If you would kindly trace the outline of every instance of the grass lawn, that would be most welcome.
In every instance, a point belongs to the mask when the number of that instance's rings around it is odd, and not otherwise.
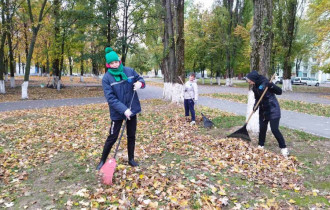
[[[310,114],[321,116],[323,116],[330,117],[330,106],[328,105],[321,104],[315,103],[308,103],[300,101],[287,100],[283,99],[278,99],[279,102],[282,109]],[[202,94],[203,96],[207,96],[209,97],[223,99],[233,101],[241,103],[247,103],[248,99],[247,95],[240,94],[226,93],[214,93],[212,94]]]
[[[185,121],[183,107],[158,100],[149,100],[141,102],[143,111],[139,116],[136,149],[136,158],[142,166],[135,168],[129,167],[127,161],[126,140],[122,141],[117,157],[118,162],[112,186],[104,186],[100,182],[94,169],[99,160],[104,142],[107,136],[110,123],[107,104],[77,106],[6,112],[0,113],[0,175],[0,206],[15,209],[67,209],[95,208],[99,209],[120,207],[125,208],[142,208],[146,209],[169,208],[199,209],[220,207],[225,209],[240,208],[329,208],[329,179],[330,175],[328,150],[330,139],[321,138],[293,130],[281,128],[292,155],[287,160],[281,156],[275,138],[269,133],[267,137],[265,150],[256,149],[256,139],[252,135],[253,143],[247,143],[237,139],[227,139],[226,136],[244,124],[244,118],[204,107],[198,107],[197,113],[201,112],[214,121],[216,127],[211,129],[203,129],[199,113],[197,117],[197,126],[192,127]]]
[[[323,87],[317,86],[319,87],[314,86],[296,85],[292,85],[293,91],[293,92],[312,93],[328,93],[330,92],[330,88],[328,87]],[[233,80],[233,87],[244,88],[248,88],[249,86],[249,84],[243,80]],[[205,83],[204,85],[210,85],[210,79],[205,79]],[[203,85],[202,82],[199,78],[198,83],[198,85]],[[217,85],[216,81],[217,80],[213,79],[213,85]],[[223,85],[225,84],[225,80],[221,80],[221,85]],[[281,84],[277,85],[282,88],[282,86]]]

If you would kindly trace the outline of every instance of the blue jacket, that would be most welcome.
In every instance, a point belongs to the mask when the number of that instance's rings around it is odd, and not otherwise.
[[[255,105],[260,98],[265,88],[268,86],[268,91],[267,91],[259,105],[259,119],[262,120],[268,120],[277,119],[281,117],[281,113],[279,104],[275,94],[280,95],[282,94],[282,89],[277,86],[271,82],[267,81],[269,80],[263,76],[258,74],[256,71],[251,71],[247,76],[248,80],[249,79],[256,83],[255,84],[252,89],[254,93],[255,97]]]
[[[116,82],[113,76],[107,71],[102,79],[102,83],[104,94],[109,106],[111,120],[121,120],[126,119],[124,112],[130,107],[130,103],[134,92],[133,88],[133,84],[138,81],[142,82],[142,88],[146,87],[145,86],[145,82],[143,78],[136,73],[133,69],[128,67],[124,67],[124,72],[128,78],[128,80],[123,80]],[[133,116],[141,112],[141,107],[139,99],[136,92],[133,100],[131,110],[133,114],[131,115]]]

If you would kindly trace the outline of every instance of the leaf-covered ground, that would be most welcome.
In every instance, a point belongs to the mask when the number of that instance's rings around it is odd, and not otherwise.
[[[281,107],[282,108],[286,110],[295,111],[310,114],[321,116],[330,117],[330,105],[314,103],[309,103],[301,101],[297,101],[281,99],[278,99],[279,102]],[[211,94],[204,94],[202,95],[214,98],[215,98],[228,100],[246,104],[248,100],[248,99],[247,95],[242,94],[226,93],[213,93]]]
[[[283,130],[294,155],[287,159],[279,155],[279,149],[275,147],[274,138],[267,138],[270,150],[259,150],[254,143],[249,144],[240,140],[223,138],[242,125],[245,119],[215,110],[199,107],[197,113],[202,111],[214,121],[217,127],[210,130],[203,129],[199,119],[197,126],[191,126],[185,120],[182,107],[159,100],[142,101],[143,113],[139,115],[136,151],[136,158],[142,166],[135,168],[129,167],[127,161],[126,140],[122,141],[118,157],[118,163],[114,178],[114,186],[104,186],[99,181],[95,167],[99,160],[110,124],[107,104],[51,108],[38,110],[18,111],[0,113],[0,206],[16,209],[27,209],[100,208],[115,207],[148,209],[167,208],[266,208],[285,208],[310,207],[329,208],[329,163],[328,153],[329,139],[322,139],[290,130]],[[293,147],[301,142],[299,148]]]
[[[46,85],[51,83],[52,77],[47,77],[31,76],[30,78],[28,90],[28,100],[37,100],[44,99],[42,100],[53,99],[76,98],[93,97],[97,97],[104,96],[103,91],[101,86],[101,80],[94,77],[85,77],[84,82],[80,82],[80,77],[73,77],[73,81],[70,81],[70,77],[66,76],[62,76],[62,83],[65,87],[58,91],[52,88],[41,87],[41,84]],[[15,77],[16,88],[10,88],[10,79],[6,84],[6,94],[0,94],[0,102],[8,102],[17,101],[21,100],[21,85],[24,79],[23,76]],[[83,85],[95,85],[95,87],[88,87]]]
[[[28,90],[28,100],[41,100],[54,99],[77,98],[96,97],[100,97],[104,96],[103,90],[102,87],[66,87],[58,91],[55,89],[49,88],[33,87],[29,87]],[[7,88],[6,90],[6,94],[0,94],[0,102],[8,102],[17,101],[21,100],[21,87],[18,87],[14,88]]]
[[[62,76],[61,79],[63,85],[73,85],[92,84],[101,84],[101,79],[100,79],[96,77],[86,77],[84,76],[83,82],[80,82],[80,76],[73,76],[72,78],[72,82],[69,76]],[[52,76],[48,77],[49,76],[30,76],[29,79],[29,85],[38,85],[45,84],[45,85],[53,83],[52,82]],[[15,84],[21,86],[24,81],[24,77],[22,76],[16,76],[15,79]],[[9,86],[10,84],[10,76],[5,84]]]

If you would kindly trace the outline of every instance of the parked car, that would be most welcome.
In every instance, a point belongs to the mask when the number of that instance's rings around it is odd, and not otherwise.
[[[306,77],[295,77],[292,84],[299,85],[307,85],[307,81],[310,79]]]
[[[319,83],[317,79],[313,78],[307,78],[310,80],[307,81],[307,85],[310,86],[319,86]]]
[[[279,77],[277,75],[273,81],[274,84],[282,84],[283,82],[283,77]]]

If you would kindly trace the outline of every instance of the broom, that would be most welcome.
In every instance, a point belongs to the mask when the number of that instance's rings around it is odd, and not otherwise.
[[[114,174],[116,166],[116,157],[120,143],[122,137],[127,123],[127,119],[126,117],[124,124],[121,129],[121,134],[118,140],[118,144],[117,144],[115,152],[114,157],[107,160],[100,170],[100,171],[102,178],[103,183],[107,185],[111,185],[112,183],[113,174]],[[135,94],[136,91],[134,91],[133,96],[130,103],[130,110],[131,108],[132,104]]]
[[[243,127],[231,134],[226,137],[237,138],[241,138],[243,140],[247,141],[251,141],[247,130],[246,127],[253,114],[255,113],[259,104],[263,98],[268,89],[268,85],[263,92],[260,98],[257,103],[254,107],[253,110],[249,116],[248,120],[246,122]],[[274,74],[271,79],[270,81],[272,81],[274,78],[276,74]]]

